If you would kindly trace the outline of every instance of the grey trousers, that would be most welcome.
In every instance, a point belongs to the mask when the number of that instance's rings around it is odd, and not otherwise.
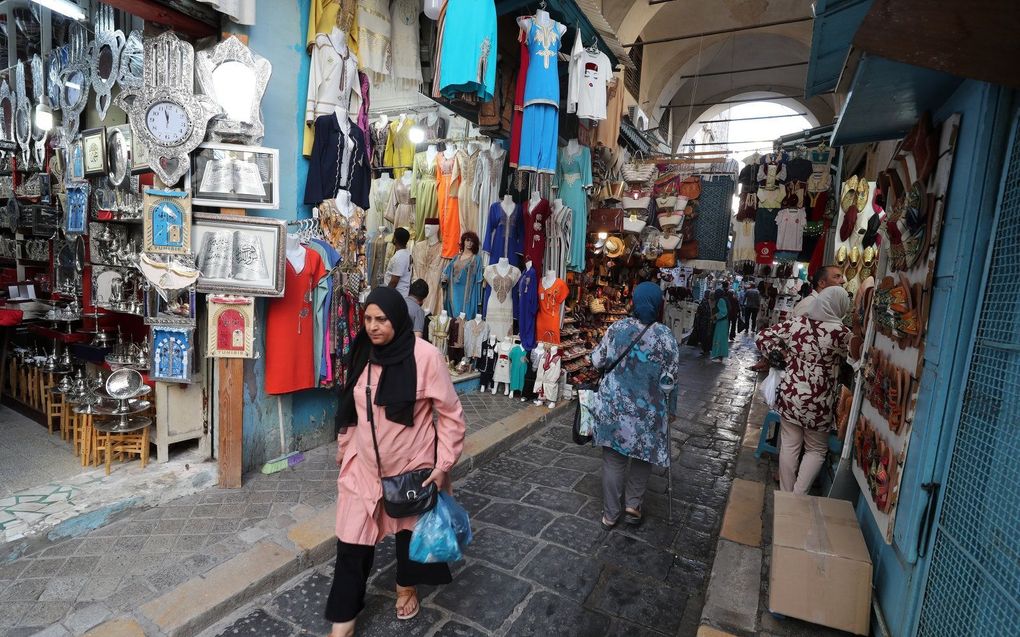
[[[652,467],[651,463],[635,458],[629,458],[608,447],[603,447],[603,477],[604,515],[606,519],[614,522],[621,516],[621,501],[624,500],[626,508],[640,509]],[[629,475],[627,470],[628,460],[630,464]]]

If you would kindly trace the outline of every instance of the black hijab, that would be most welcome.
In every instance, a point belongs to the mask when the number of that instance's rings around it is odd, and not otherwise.
[[[387,419],[406,426],[412,426],[417,386],[417,372],[415,356],[415,338],[405,299],[395,289],[387,287],[375,287],[368,296],[364,306],[375,305],[383,312],[394,328],[394,338],[386,345],[374,347],[363,325],[359,331],[346,360],[348,379],[340,391],[338,411],[335,421],[336,429],[357,425],[357,417],[354,396],[354,388],[369,361],[374,365],[373,373],[379,373],[374,379],[373,403],[385,407]]]

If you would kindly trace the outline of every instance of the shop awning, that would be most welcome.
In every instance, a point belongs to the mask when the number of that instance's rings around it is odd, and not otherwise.
[[[593,0],[548,0],[546,9],[557,20],[564,24],[570,29],[581,28],[584,43],[589,44],[596,38],[600,47],[607,55],[613,65],[622,64],[630,68],[635,68],[626,51],[616,37],[611,27],[601,14],[600,3]],[[497,14],[502,15],[513,13],[522,15],[535,8],[535,3],[530,0],[498,0],[496,4]],[[572,43],[573,39],[569,37],[566,41]]]
[[[843,70],[854,36],[871,6],[873,0],[818,0],[815,5],[815,15],[809,63],[805,88],[805,96],[809,98],[834,89]]]

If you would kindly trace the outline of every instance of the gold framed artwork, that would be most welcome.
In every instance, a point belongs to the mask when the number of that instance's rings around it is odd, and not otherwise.
[[[208,347],[207,356],[217,358],[254,358],[254,298],[228,295],[208,295]]]
[[[160,190],[148,188],[144,190],[143,211],[144,239],[143,251],[155,253],[174,254],[189,254],[191,250],[191,197],[187,192],[172,190]]]

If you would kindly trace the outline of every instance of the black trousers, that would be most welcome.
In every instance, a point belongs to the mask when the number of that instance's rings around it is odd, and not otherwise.
[[[752,308],[744,307],[744,316],[746,324],[745,332],[753,334],[756,332],[756,325],[758,314],[758,308]]]
[[[730,318],[729,325],[729,335],[730,341],[736,337],[739,319],[738,315]]]
[[[375,546],[349,544],[338,540],[334,577],[325,612],[325,618],[331,622],[338,623],[353,620],[364,607],[368,580],[373,565]],[[396,583],[401,586],[434,585],[448,584],[453,580],[447,563],[425,564],[411,561],[409,557],[409,547],[412,531],[400,531],[395,536],[397,570]]]

